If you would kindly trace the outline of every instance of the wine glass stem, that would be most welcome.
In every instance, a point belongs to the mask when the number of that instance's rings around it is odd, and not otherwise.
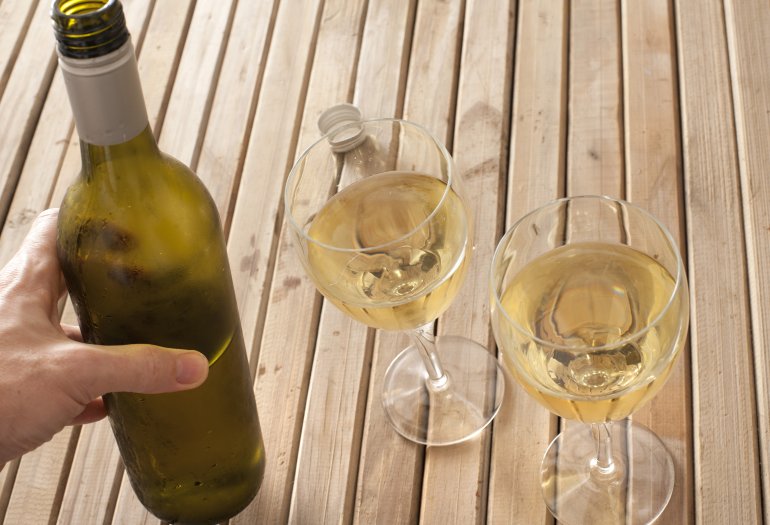
[[[591,461],[590,465],[592,476],[598,479],[608,481],[617,477],[620,473],[618,467],[613,458],[613,451],[612,434],[611,430],[612,422],[610,421],[605,423],[595,423],[591,424],[591,429],[596,445],[596,455]]]
[[[429,323],[410,332],[410,337],[424,363],[429,376],[427,383],[430,388],[435,391],[443,390],[447,388],[449,380],[440,362],[439,356],[436,351],[435,338],[433,334],[433,323]]]

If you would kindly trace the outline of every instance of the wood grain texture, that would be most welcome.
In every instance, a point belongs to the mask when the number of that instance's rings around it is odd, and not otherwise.
[[[52,42],[51,28],[48,13],[50,7],[47,1],[41,0],[36,4],[29,27],[24,36],[24,40],[17,52],[16,62],[0,99],[0,117],[4,130],[0,138],[0,219],[4,220],[7,214],[38,119],[56,67],[56,59],[53,45],[43,48],[39,42]],[[29,78],[39,79],[30,86]]]
[[[770,163],[770,146],[766,139],[770,134],[770,36],[766,30],[770,23],[770,10],[765,2],[726,0],[724,3],[737,141],[747,253],[747,262],[752,319],[752,330],[759,430],[758,435],[761,474],[764,498],[763,512],[764,522],[770,521],[770,414],[770,359],[767,351],[770,340],[770,311],[768,307],[770,296],[770,282],[765,262],[770,260],[770,185],[766,170]]]
[[[197,160],[193,155],[193,167],[204,182],[215,202],[227,232],[243,161],[265,66],[265,59],[270,43],[269,39],[274,25],[277,2],[266,1],[254,2],[237,2],[221,69],[217,81],[210,114],[205,127],[205,134]]]
[[[695,513],[698,523],[760,523],[761,486],[758,469],[759,455],[757,448],[753,363],[739,176],[723,6],[721,2],[680,0],[675,5],[678,37],[680,90],[687,226],[689,275],[692,292],[691,342],[692,348],[695,475]]]
[[[8,502],[12,493],[16,475],[19,466],[20,458],[7,462],[2,470],[0,470],[0,520],[3,520],[7,510]]]
[[[567,69],[569,19],[567,2],[521,2],[518,9],[516,43],[514,58],[514,80],[509,172],[508,176],[507,223],[512,224],[515,219],[553,199],[564,195],[564,176],[566,163]]]
[[[621,6],[623,42],[626,181],[626,198],[650,212],[668,228],[679,245],[681,256],[686,257],[685,221],[676,65],[673,10],[669,0],[656,0],[648,2],[624,1]],[[693,496],[692,419],[689,345],[683,351],[666,385],[658,395],[633,415],[633,419],[651,428],[664,442],[674,460],[676,481],[672,498],[659,522],[674,525],[694,522]]]
[[[187,165],[192,166],[198,156],[221,67],[222,59],[225,51],[236,4],[236,0],[220,0],[216,2],[196,2],[166,110],[163,129],[159,136],[158,145],[162,151],[178,159]]]
[[[287,470],[286,484],[291,496],[288,521],[292,523],[329,522],[350,522],[355,491],[362,416],[368,378],[367,329],[347,318],[330,305],[324,311],[319,324],[320,297],[303,269],[294,245],[295,238],[287,220],[283,221],[258,367],[257,388],[264,399],[287,399],[293,418],[281,424],[287,434],[273,454],[282,460],[279,468]],[[353,3],[335,0],[324,2],[295,156],[320,137],[316,120],[326,108],[350,99],[366,9],[366,2]],[[319,186],[315,201],[320,205],[328,194],[328,187],[319,173]],[[297,349],[288,361],[282,349],[285,344]],[[291,335],[280,344],[275,335],[287,333],[287,328]],[[285,419],[278,410],[273,415]],[[288,374],[296,381],[285,381]]]
[[[326,302],[320,321],[312,374],[308,391],[308,402],[306,407],[289,519],[290,523],[348,523],[351,519],[355,490],[364,408],[368,387],[371,352],[367,328],[346,316]]]
[[[364,118],[397,117],[403,116],[403,98],[406,81],[406,71],[408,64],[416,6],[415,0],[411,0],[395,4],[382,0],[370,0],[366,16],[355,85],[353,103],[361,109]]]
[[[513,104],[511,118],[510,154],[506,203],[506,229],[527,212],[553,199],[563,196],[566,149],[568,15],[568,3],[544,0],[537,2],[521,2],[518,7],[514,69]],[[540,460],[555,431],[555,418],[514,383],[506,380],[505,398],[499,414],[493,424],[493,437],[490,476],[489,523],[542,524],[551,518],[541,496],[539,480]]]
[[[33,16],[37,11],[37,4],[28,0],[7,0],[0,3],[0,97],[2,97],[4,90],[13,69]],[[38,3],[47,3],[42,0]]]
[[[141,505],[135,492],[129,487],[130,483],[128,476],[122,469],[118,469],[118,473],[122,471],[122,476],[118,481],[119,485],[113,513],[111,523],[115,525],[159,525],[160,521]]]
[[[330,522],[350,522],[353,513],[360,515],[356,493],[356,481],[361,479],[360,469],[365,469],[370,465],[359,464],[360,451],[368,445],[360,437],[367,432],[364,422],[366,401],[377,402],[379,394],[372,395],[369,387],[373,339],[373,331],[342,313],[331,304],[325,302],[322,310],[304,425],[308,427],[315,439],[304,440],[298,461],[296,488],[293,496],[291,522],[304,523],[313,515],[307,511],[317,508],[316,515],[328,516]],[[400,97],[403,92],[404,66],[407,57],[414,3],[408,1],[386,2],[371,0],[367,7],[357,66],[353,99],[367,118],[393,116],[401,102]],[[311,490],[302,480],[301,474],[310,475],[308,482],[319,486]],[[411,478],[413,470],[404,469],[405,477]],[[319,443],[327,452],[313,451]],[[408,456],[400,461],[403,467],[412,457]],[[329,505],[337,500],[336,510]]]
[[[567,149],[567,194],[571,196],[580,195],[606,195],[618,198],[624,198],[623,114],[620,36],[620,7],[617,0],[588,0],[572,2],[569,14],[570,25],[569,78],[569,123]]]
[[[380,401],[383,384],[384,372],[395,357],[411,343],[407,334],[377,332],[372,359],[372,373],[370,378],[356,495],[354,523],[363,525],[374,524],[400,524],[417,523],[420,510],[420,491],[424,450],[421,446],[406,440],[395,431],[388,421]]]
[[[473,249],[465,283],[450,307],[439,319],[439,335],[459,335],[480,343],[483,347],[494,348],[489,328],[488,269],[498,236],[503,226],[504,187],[501,183],[506,171],[505,143],[509,127],[509,108],[513,19],[516,2],[500,1],[491,5],[468,1],[463,10],[437,27],[447,26],[441,39],[435,34],[437,23],[423,30],[445,50],[440,61],[432,60],[449,78],[427,73],[429,69],[412,67],[416,60],[411,60],[405,115],[429,126],[439,137],[452,142],[457,177],[472,218]],[[459,446],[427,448],[424,468],[421,513],[421,523],[484,523],[486,518],[491,431],[485,430],[481,435]],[[430,84],[437,82],[441,86],[458,83],[456,98],[453,91],[440,91],[431,97],[432,104],[423,103]],[[428,46],[419,45],[421,12],[419,10],[413,50],[421,50]],[[469,361],[477,358],[467,355]],[[490,391],[489,404],[494,393]]]
[[[114,482],[122,470],[116,468],[120,463],[120,457],[116,446],[112,445],[114,438],[108,420],[103,420],[82,430],[64,494],[61,509],[58,516],[57,523],[64,525],[75,523],[109,523],[113,506],[108,504],[117,494],[112,494]]]
[[[42,447],[22,457],[19,467],[15,477],[14,488],[5,511],[4,523],[11,525],[17,523],[48,523],[56,518],[57,510],[54,505],[59,491],[60,473],[70,446],[71,429],[66,429],[56,435]]]
[[[263,79],[239,186],[228,242],[229,257],[246,343],[251,346],[260,339],[274,256],[276,233],[283,183],[293,154],[296,137],[296,126],[301,118],[300,112],[309,74],[309,54],[315,42],[317,25],[321,6],[319,0],[304,0],[292,2],[283,2],[279,5]],[[251,357],[252,374],[258,358],[259,345],[254,345]]]
[[[403,118],[424,126],[440,141],[450,147],[454,128],[456,87],[460,58],[460,45],[462,41],[462,21],[464,14],[464,1],[447,4],[436,2],[418,2],[413,31],[403,113]],[[486,468],[487,435],[459,446],[447,447],[425,447],[420,510],[420,523],[443,523],[448,519],[466,523],[480,522],[484,512],[485,483],[479,483],[479,473]],[[477,204],[471,197],[469,206]],[[446,322],[451,326],[452,319]]]
[[[408,346],[407,338],[398,333],[378,331],[374,335],[365,411],[360,415],[363,419],[353,518],[353,523],[410,523],[417,519],[419,492],[419,472],[422,456],[421,448],[398,435],[387,421],[380,400],[383,376],[387,367],[400,350]],[[361,110],[365,118],[398,117],[403,116],[403,102],[416,8],[415,1],[394,3],[381,0],[369,0],[356,75],[353,101]],[[399,472],[398,482],[393,482],[393,472]]]

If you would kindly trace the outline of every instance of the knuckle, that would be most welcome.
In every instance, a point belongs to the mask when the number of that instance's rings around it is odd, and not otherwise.
[[[137,379],[142,383],[142,388],[151,391],[156,391],[166,387],[174,380],[174,364],[173,359],[169,352],[157,347],[150,346],[146,346],[137,354],[138,362],[140,368]]]

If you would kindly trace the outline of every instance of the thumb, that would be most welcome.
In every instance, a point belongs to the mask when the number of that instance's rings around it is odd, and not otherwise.
[[[193,389],[203,383],[208,374],[208,359],[201,353],[196,351],[172,349],[149,345],[133,345],[111,346],[83,345],[88,349],[87,366],[78,368],[82,374],[88,374],[80,384],[88,386],[87,396],[92,399],[109,392],[160,393]]]

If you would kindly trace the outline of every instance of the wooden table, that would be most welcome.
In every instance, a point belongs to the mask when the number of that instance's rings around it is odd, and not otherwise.
[[[449,145],[472,201],[476,227],[475,259],[460,296],[438,324],[439,332],[466,335],[495,349],[489,326],[487,271],[495,244],[508,225],[532,208],[563,195],[607,194],[628,199],[657,215],[679,239],[688,270],[692,303],[691,340],[665,389],[634,417],[656,430],[675,457],[677,482],[674,497],[659,523],[752,524],[770,520],[770,357],[765,344],[770,334],[770,178],[770,6],[766,0],[157,0],[123,0],[137,51],[150,118],[163,149],[193,166],[212,192],[223,218],[268,455],[268,470],[257,500],[231,523],[439,523],[549,524],[536,476],[540,459],[559,422],[515,385],[508,383],[501,414],[478,439],[448,448],[424,448],[401,439],[387,424],[378,398],[385,367],[406,343],[405,336],[366,329],[321,300],[296,259],[284,219],[281,189],[294,158],[319,135],[315,121],[323,109],[344,100],[357,104],[367,117],[398,116],[423,124]],[[37,212],[56,204],[79,168],[78,140],[55,56],[48,1],[0,0],[0,264],[17,249]],[[64,430],[49,443],[0,471],[0,520],[7,524],[157,523],[137,502],[125,475],[107,422]]]

